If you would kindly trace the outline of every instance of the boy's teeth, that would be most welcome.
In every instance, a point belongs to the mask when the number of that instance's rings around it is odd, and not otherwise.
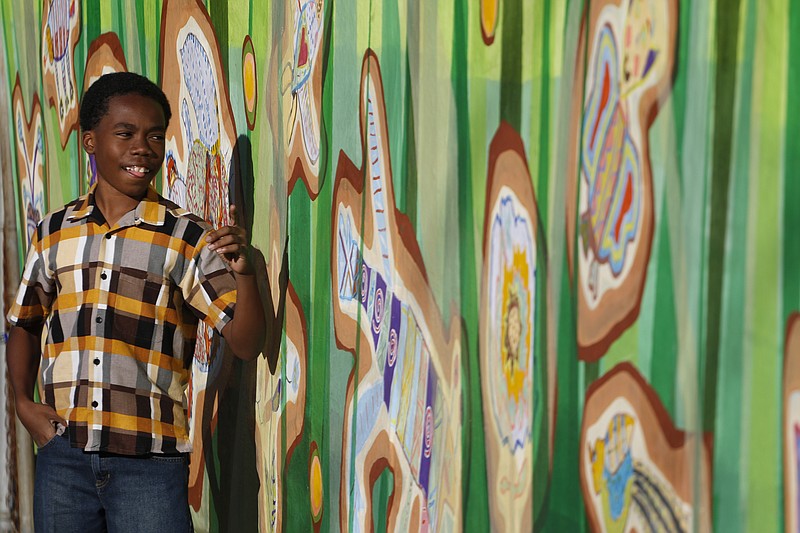
[[[141,173],[147,173],[148,171],[148,169],[144,167],[132,166],[126,168],[129,170],[130,170]]]

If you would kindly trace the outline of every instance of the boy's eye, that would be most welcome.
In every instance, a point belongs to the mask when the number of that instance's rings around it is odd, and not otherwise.
[[[163,134],[155,134],[150,136],[151,140],[158,142],[163,142],[165,139],[165,135]]]
[[[132,135],[131,132],[125,131],[120,131],[116,133],[116,135],[123,138],[127,138],[131,136]]]

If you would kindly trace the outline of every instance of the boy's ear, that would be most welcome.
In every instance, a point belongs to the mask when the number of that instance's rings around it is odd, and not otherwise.
[[[95,142],[93,133],[92,129],[88,131],[84,131],[82,135],[82,139],[83,147],[87,154],[93,154],[95,149]]]

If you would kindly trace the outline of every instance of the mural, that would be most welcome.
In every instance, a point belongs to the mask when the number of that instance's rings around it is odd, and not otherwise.
[[[290,193],[297,179],[302,179],[312,199],[316,198],[320,190],[321,136],[323,68],[325,57],[325,7],[329,0],[298,0],[294,2],[287,2],[281,10],[284,14],[282,30],[277,44],[273,47],[269,65],[269,117],[274,137],[282,146],[275,149],[277,153],[283,152],[287,160],[285,175]]]
[[[591,3],[577,49],[584,49],[583,39],[590,41],[585,65],[580,58],[575,70],[579,79],[585,74],[585,82],[574,84],[570,150],[576,155],[570,158],[567,175],[576,178],[567,193],[567,236],[578,241],[568,247],[578,286],[578,341],[581,357],[591,361],[602,356],[610,344],[637,316],[649,259],[653,228],[653,195],[647,131],[670,87],[673,68],[677,15],[677,1],[623,0]],[[579,171],[571,165],[580,161]]]
[[[533,472],[533,424],[535,405],[542,402],[541,387],[535,390],[534,379],[537,255],[536,239],[538,214],[521,140],[507,124],[502,124],[490,147],[490,156],[486,216],[484,223],[484,259],[481,293],[481,355],[482,391],[484,402],[487,457],[487,477],[492,496],[490,503],[493,529],[499,530],[530,530],[532,526]]]
[[[30,120],[27,119],[26,108],[18,76],[12,93],[14,132],[18,173],[19,228],[25,228],[25,250],[30,242],[36,227],[46,213],[46,200],[47,180],[45,170],[46,144],[40,101],[34,92]]]
[[[448,531],[458,528],[461,504],[455,472],[459,471],[460,454],[459,377],[460,357],[458,322],[454,317],[448,330],[427,285],[426,275],[417,244],[406,218],[396,210],[383,85],[377,57],[368,49],[362,66],[360,118],[364,165],[360,170],[341,153],[334,188],[331,278],[334,297],[334,322],[337,344],[355,355],[355,365],[347,386],[342,453],[341,529],[368,530],[372,515],[374,483],[385,468],[393,475],[392,504],[388,511],[386,527],[391,530],[430,529]]]
[[[307,325],[297,294],[290,284],[288,291],[286,319],[285,371],[271,372],[269,366],[260,361],[256,382],[256,443],[258,475],[260,486],[258,495],[259,531],[283,531],[283,461],[289,461],[303,431],[305,399],[307,391]],[[322,482],[317,452],[316,468],[309,464],[309,487],[321,488]],[[322,503],[318,495],[315,517],[322,514]]]
[[[44,95],[49,104],[56,109],[57,113],[61,147],[64,148],[72,130],[78,127],[78,104],[79,94],[76,82],[75,61],[75,50],[80,34],[80,2],[75,0],[43,0],[41,63],[44,82]]]
[[[258,102],[258,77],[255,53],[251,38],[247,34],[242,46],[242,86],[246,117],[248,129],[253,130],[255,126],[255,120]]]
[[[591,386],[587,394],[580,441],[584,448],[581,463],[581,484],[590,524],[593,530],[612,531],[690,531],[696,528],[702,531],[710,530],[708,515],[696,516],[691,501],[699,501],[701,507],[707,509],[710,504],[710,476],[711,454],[709,440],[700,441],[677,430],[655,394],[633,366],[623,362]],[[694,480],[693,456],[696,452],[700,459],[700,493],[695,500],[692,493]]]
[[[89,189],[97,175],[76,134],[80,94],[106,71],[141,72],[161,85],[173,106],[164,167],[153,183],[162,194],[219,227],[230,222],[229,204],[237,204],[253,242],[263,306],[283,327],[269,331],[260,358],[247,364],[233,359],[223,340],[204,328],[198,334],[186,404],[191,430],[190,505],[196,531],[651,531],[800,532],[800,319],[800,275],[797,270],[800,181],[800,10],[789,0],[690,2],[667,0],[390,2],[345,0],[45,0],[1,3],[0,107],[10,114],[0,136],[4,207],[3,240],[7,287],[13,287],[28,241],[43,215]],[[25,530],[34,451],[11,431],[5,441],[20,444],[7,475],[14,527]]]

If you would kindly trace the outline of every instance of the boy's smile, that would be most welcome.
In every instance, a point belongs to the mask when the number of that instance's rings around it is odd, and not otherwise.
[[[83,144],[87,153],[94,155],[98,176],[95,197],[101,210],[108,220],[118,218],[115,213],[107,213],[107,210],[120,211],[119,215],[123,214],[136,206],[146,193],[148,186],[161,167],[165,153],[165,121],[163,109],[155,100],[135,93],[113,96],[108,102],[108,110],[93,129],[83,133]]]

